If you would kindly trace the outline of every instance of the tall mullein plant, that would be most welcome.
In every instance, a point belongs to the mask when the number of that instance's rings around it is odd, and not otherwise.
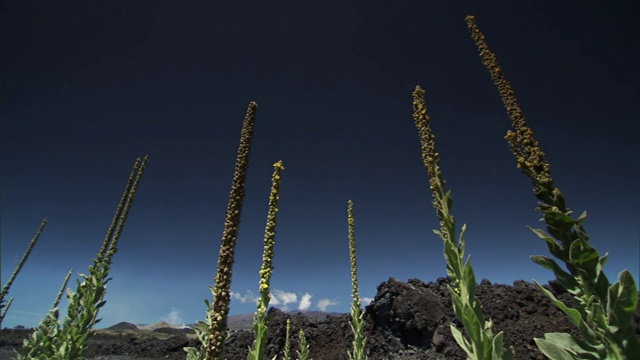
[[[101,320],[97,318],[100,307],[104,307],[107,283],[112,279],[108,277],[113,257],[117,250],[117,245],[146,165],[148,155],[142,159],[137,159],[134,165],[121,199],[101,247],[89,270],[89,275],[79,274],[83,281],[77,280],[77,288],[75,292],[68,290],[67,295],[69,303],[65,319],[61,327],[57,326],[57,298],[51,313],[55,318],[45,318],[41,324],[49,328],[49,331],[42,331],[43,339],[27,339],[23,345],[21,359],[28,359],[36,358],[43,359],[67,359],[72,360],[83,359],[86,355],[86,344],[93,334],[92,327]],[[39,341],[46,341],[50,346],[44,347]]]
[[[3,321],[10,306],[14,298],[12,298],[7,301],[5,299],[8,293],[11,286],[18,274],[21,270],[30,254],[37,242],[47,222],[47,217],[41,223],[35,235],[30,242],[27,248],[7,282],[0,291],[0,330]]]
[[[419,133],[422,150],[422,157],[429,175],[429,184],[433,197],[433,205],[440,221],[440,230],[433,230],[444,241],[444,254],[447,264],[447,271],[453,286],[448,286],[457,319],[462,323],[467,335],[467,339],[452,323],[450,327],[455,339],[467,354],[468,359],[478,360],[491,359],[513,359],[514,353],[513,348],[503,349],[503,332],[498,333],[494,338],[491,328],[492,322],[485,320],[480,304],[476,296],[476,281],[470,258],[465,263],[465,243],[464,234],[466,226],[462,226],[458,244],[454,240],[456,226],[454,218],[451,214],[452,200],[451,191],[446,191],[446,185],[439,164],[439,156],[435,148],[435,137],[430,126],[430,119],[427,113],[424,90],[417,85],[413,94],[414,121]]]
[[[558,281],[576,300],[575,308],[567,307],[539,284],[539,288],[561,309],[578,328],[584,339],[578,339],[564,333],[545,334],[545,339],[534,339],[540,350],[552,359],[640,359],[640,346],[636,337],[633,316],[637,308],[638,298],[636,283],[629,271],[625,270],[619,273],[617,282],[611,286],[603,270],[608,255],[600,256],[597,250],[590,245],[588,236],[583,226],[586,216],[586,211],[574,219],[561,191],[554,186],[550,165],[527,123],[510,84],[506,79],[493,54],[484,41],[484,36],[475,24],[473,16],[466,16],[466,22],[484,65],[488,69],[502,99],[512,126],[505,137],[517,161],[517,167],[532,180],[534,194],[539,201],[537,209],[543,216],[548,231],[529,228],[547,244],[550,253],[565,264],[566,270],[562,269],[555,261],[544,256],[530,256],[534,262],[553,271]]]
[[[354,215],[353,202],[349,199],[347,212],[348,222],[348,235],[351,273],[352,287],[352,294],[353,302],[351,306],[351,321],[350,325],[354,336],[353,344],[353,351],[347,351],[349,360],[364,360],[368,358],[365,354],[366,338],[364,334],[364,321],[363,317],[364,313],[361,308],[358,286],[357,273],[355,234],[355,220]]]
[[[258,301],[256,313],[253,324],[255,339],[253,344],[250,348],[247,358],[249,360],[261,360],[264,358],[268,332],[268,327],[267,310],[270,299],[270,281],[273,271],[273,262],[276,228],[277,217],[279,210],[278,205],[280,197],[279,196],[281,173],[284,168],[281,160],[274,164],[274,171],[272,177],[272,185],[270,194],[266,228],[265,229],[264,247],[261,268],[259,272],[260,278],[259,285],[260,297]]]
[[[205,299],[206,311],[205,321],[199,321],[194,329],[201,344],[199,348],[191,347],[183,348],[187,353],[187,360],[205,359],[210,360],[224,360],[224,345],[227,335],[227,320],[229,311],[231,279],[235,247],[240,221],[247,172],[249,163],[250,147],[255,121],[255,113],[258,106],[256,102],[250,102],[244,119],[234,173],[226,215],[225,222],[218,259],[218,267],[213,287],[209,286],[213,299],[212,303]]]

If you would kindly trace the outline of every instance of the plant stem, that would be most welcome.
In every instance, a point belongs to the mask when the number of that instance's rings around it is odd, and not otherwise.
[[[272,176],[272,185],[269,200],[269,206],[266,226],[265,230],[264,245],[261,270],[259,271],[260,277],[259,285],[260,297],[258,301],[256,314],[254,320],[254,334],[255,340],[249,351],[247,360],[262,360],[264,356],[264,351],[266,346],[268,331],[267,310],[270,299],[270,281],[273,271],[273,263],[276,228],[277,217],[279,210],[278,205],[280,197],[279,196],[281,173],[284,168],[281,160],[273,164],[274,168],[274,172]]]
[[[353,352],[346,352],[350,360],[363,360],[367,359],[365,352],[366,338],[364,335],[364,322],[359,295],[357,273],[356,255],[355,234],[355,221],[354,214],[353,203],[350,199],[348,202],[348,233],[350,260],[352,287],[352,294],[353,302],[351,306],[351,322],[350,324],[354,338],[352,345]]]
[[[245,192],[244,190],[249,162],[250,147],[255,121],[256,102],[250,102],[243,124],[233,180],[226,215],[218,261],[218,268],[214,282],[213,295],[213,301],[207,314],[209,335],[206,340],[205,349],[205,358],[213,360],[224,360],[224,344],[227,334],[227,319],[229,310],[231,281],[235,247],[240,221],[241,210]]]

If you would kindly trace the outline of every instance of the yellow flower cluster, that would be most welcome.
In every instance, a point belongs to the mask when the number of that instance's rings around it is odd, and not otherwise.
[[[276,226],[278,207],[280,184],[280,173],[285,169],[281,160],[273,164],[274,170],[272,177],[272,186],[269,198],[269,208],[267,218],[267,224],[265,230],[264,247],[261,268],[259,272],[260,278],[259,287],[261,295],[261,300],[259,306],[259,310],[263,307],[265,312],[269,301],[269,285],[273,270],[272,262],[274,253]]]

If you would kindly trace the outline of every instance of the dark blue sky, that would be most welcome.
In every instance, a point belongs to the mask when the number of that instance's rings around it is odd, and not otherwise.
[[[524,226],[540,227],[529,180],[521,175],[503,137],[510,124],[496,90],[480,60],[463,18],[472,13],[512,84],[526,116],[551,163],[554,177],[575,212],[589,211],[586,226],[597,249],[611,254],[606,270],[612,280],[626,267],[638,280],[640,224],[638,121],[639,117],[639,26],[636,9],[619,2],[602,5],[571,1],[488,2],[376,1],[272,1],[202,2],[112,1],[107,3],[65,2],[46,8],[36,1],[8,1],[3,4],[0,32],[2,80],[0,118],[2,281],[6,281],[43,217],[49,217],[48,227],[10,292],[16,298],[3,325],[35,325],[44,316],[69,268],[84,273],[100,246],[135,158],[151,156],[114,260],[102,327],[122,321],[149,323],[161,320],[190,323],[204,318],[204,298],[211,298],[207,286],[212,284],[242,122],[249,101],[259,102],[234,271],[232,313],[254,312],[272,166],[277,159],[284,162],[272,288],[281,308],[348,312],[351,303],[346,214],[347,199],[354,200],[361,296],[373,298],[377,285],[391,277],[432,281],[446,274],[441,241],[431,230],[438,227],[412,116],[411,94],[417,83],[424,87],[445,177],[453,191],[454,213],[460,225],[468,224],[467,245],[478,278],[510,284],[516,279],[548,281],[552,274],[529,261],[529,254],[547,254],[545,244]]]

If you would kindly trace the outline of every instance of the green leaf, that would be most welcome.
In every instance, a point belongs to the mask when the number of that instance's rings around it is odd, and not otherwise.
[[[462,321],[463,317],[463,312],[464,306],[462,301],[460,297],[460,295],[456,294],[453,289],[449,286],[448,285],[448,289],[452,297],[452,302],[455,314],[456,314],[456,318],[461,321]]]
[[[569,316],[570,321],[577,326],[582,319],[580,312],[577,309],[569,308],[557,299],[550,291],[546,289],[536,281],[535,282],[541,291],[562,311]]]
[[[513,360],[515,356],[514,351],[512,346],[505,350],[502,342],[503,334],[501,330],[496,336],[493,340],[491,359],[498,360],[498,359],[505,360]]]
[[[460,241],[463,241],[463,239],[467,229],[467,225],[465,224],[463,224],[461,228],[460,234],[459,237]]]
[[[547,356],[550,360],[574,360],[575,358],[567,351],[565,347],[546,339],[534,338],[536,344],[543,354]],[[548,334],[545,334],[545,338]]]
[[[579,217],[575,220],[575,222],[577,225],[581,225],[583,221],[587,218],[587,211],[583,211]]]
[[[601,336],[595,332],[591,328],[583,318],[578,326],[578,328],[581,334],[585,341],[580,344],[583,349],[588,349],[593,352],[597,354],[598,353],[598,349],[603,350],[605,349],[604,345],[602,341]]]
[[[493,338],[492,343],[492,359],[501,359],[503,354],[503,332],[500,332]]]
[[[476,295],[476,280],[475,276],[471,262],[471,256],[469,256],[463,268],[463,272],[464,282],[467,286],[467,291],[469,295],[469,299],[471,300],[475,299]],[[482,321],[484,322],[484,318]]]
[[[599,258],[597,273],[603,272],[605,263],[606,263],[608,259],[609,254],[608,252],[603,255],[603,256]]]
[[[462,228],[461,226],[461,231],[459,237],[459,243],[458,241],[459,246],[458,246],[460,255],[461,254],[464,254],[466,250],[466,243],[464,235],[465,235],[466,231],[466,224],[463,224]]]
[[[461,260],[456,248],[451,242],[447,241],[444,246],[444,254],[448,265],[451,269],[452,274],[448,274],[457,280],[461,279],[463,274],[459,273],[462,267]]]
[[[600,257],[597,250],[591,246],[587,241],[577,240],[570,245],[570,262],[575,266],[585,271],[591,280],[595,280]]]
[[[564,255],[563,250],[560,244],[559,244],[542,229],[534,229],[527,226],[530,230],[536,234],[537,236],[545,241],[551,254],[560,259],[564,259]]]
[[[604,266],[608,258],[608,253],[604,253],[606,254],[600,257],[596,266],[595,292],[597,296],[601,302],[605,302],[608,296],[609,285],[609,281],[604,271]]]
[[[464,325],[466,331],[470,338],[472,342],[478,346],[482,346],[482,322],[478,319],[477,315],[471,307],[472,306],[464,306],[462,311],[463,317],[461,321]],[[479,353],[482,353],[484,349],[480,349]]]
[[[542,266],[553,271],[556,277],[560,283],[566,290],[572,294],[578,294],[581,290],[580,286],[573,276],[562,269],[555,261],[544,256],[534,255],[530,256],[531,260],[537,264]]]
[[[450,324],[451,333],[458,344],[467,354],[470,360],[471,359],[477,359],[477,356],[474,355],[473,350],[469,342],[463,336],[460,330],[456,328],[453,324]]]
[[[555,211],[549,210],[551,211],[545,211],[544,216],[544,220],[546,224],[555,228],[574,225],[575,221],[571,217],[561,212]]]
[[[623,270],[618,277],[619,280],[609,288],[607,314],[609,318],[609,324],[621,328],[627,327],[632,320],[633,315],[637,309],[638,295],[635,282],[628,270]]]

